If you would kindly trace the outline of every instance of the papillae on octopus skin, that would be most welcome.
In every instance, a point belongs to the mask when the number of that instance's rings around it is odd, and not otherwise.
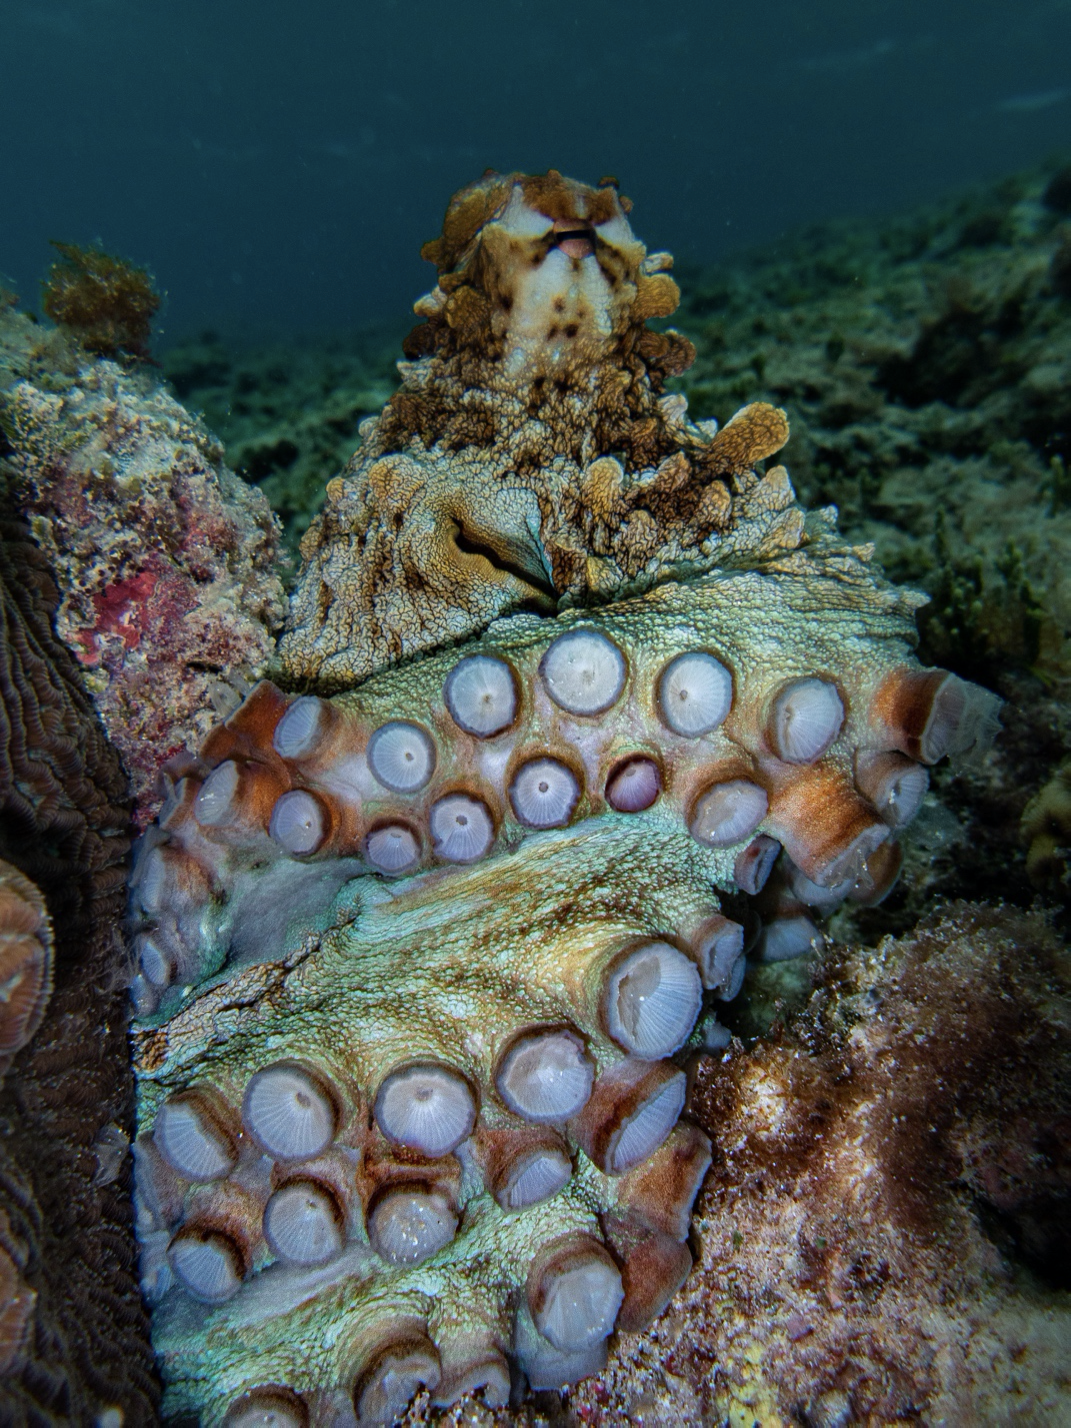
[[[143,842],[132,881],[138,1093],[137,1223],[169,1418],[227,1425],[392,1423],[421,1391],[440,1406],[474,1392],[493,1407],[600,1372],[611,1340],[657,1317],[688,1275],[690,1212],[711,1158],[707,1137],[687,1119],[685,1059],[729,1042],[714,1008],[739,994],[748,960],[796,957],[818,945],[821,919],[844,900],[879,901],[898,876],[897,836],[921,807],[931,763],[983,751],[995,728],[997,700],[945,671],[920,668],[912,653],[917,596],[894,588],[835,534],[831,513],[801,513],[783,468],[757,471],[784,419],[751,408],[721,433],[689,426],[658,385],[684,340],[645,332],[642,275],[666,276],[632,235],[615,187],[591,189],[554,175],[489,177],[456,197],[431,255],[441,275],[401,391],[423,399],[384,412],[314,532],[276,672],[172,772],[166,806]],[[371,589],[345,523],[346,481],[362,485],[363,520],[389,445],[448,483],[479,466],[492,490],[498,456],[521,437],[486,424],[442,438],[459,372],[484,373],[481,401],[498,414],[558,362],[569,368],[557,404],[526,417],[572,461],[628,463],[599,446],[599,423],[654,453],[648,488],[672,461],[681,494],[654,535],[697,555],[688,580],[673,559],[637,593],[631,581],[627,510],[600,560],[598,604],[586,604],[544,565],[556,597],[545,612],[504,613],[527,600],[495,570],[478,600],[480,569],[446,532],[462,573],[420,567],[375,610],[325,608],[311,629],[306,598],[349,553],[354,592]],[[439,518],[422,507],[390,537],[405,566],[436,554]],[[564,516],[514,532],[517,544],[583,536]],[[580,334],[567,360],[547,320],[564,315]],[[524,480],[540,500],[554,484],[548,459]],[[585,399],[591,402],[587,453],[575,445]],[[631,393],[619,411],[602,400],[608,390]],[[363,643],[340,638],[367,617]]]

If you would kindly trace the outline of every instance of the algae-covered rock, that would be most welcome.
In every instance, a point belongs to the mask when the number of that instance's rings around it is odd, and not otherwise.
[[[678,320],[698,348],[696,364],[679,381],[697,415],[723,419],[756,394],[786,407],[793,434],[784,454],[805,503],[836,502],[847,534],[872,541],[890,576],[922,585],[933,598],[920,620],[927,657],[952,662],[959,672],[990,680],[1003,668],[1028,668],[1063,686],[1071,673],[1071,516],[1066,469],[1071,449],[1071,313],[1061,264],[1069,240],[1058,174],[1051,169],[1023,174],[894,220],[857,220],[824,226],[697,276]]]

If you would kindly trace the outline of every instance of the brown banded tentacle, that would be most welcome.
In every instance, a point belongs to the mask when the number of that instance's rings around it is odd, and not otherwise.
[[[889,826],[854,788],[833,762],[823,762],[785,776],[771,792],[770,810],[763,826],[783,845],[788,856],[813,881],[825,887],[841,881],[862,867],[868,857],[891,836]]]
[[[892,671],[878,686],[871,701],[869,718],[877,748],[892,748],[924,764],[934,764],[946,755],[967,757],[989,745],[999,724],[999,699],[990,692],[942,669],[914,669],[905,666]]]

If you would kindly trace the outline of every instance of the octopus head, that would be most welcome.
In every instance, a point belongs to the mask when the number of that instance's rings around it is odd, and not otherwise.
[[[457,194],[449,204],[441,236],[424,245],[422,254],[439,268],[438,287],[415,306],[426,322],[409,337],[409,356],[466,349],[495,354],[507,379],[530,378],[570,379],[601,366],[632,343],[648,318],[669,316],[677,307],[680,292],[668,272],[673,260],[665,253],[648,255],[626,217],[631,206],[610,178],[593,188],[550,170],[545,176],[489,173]]]

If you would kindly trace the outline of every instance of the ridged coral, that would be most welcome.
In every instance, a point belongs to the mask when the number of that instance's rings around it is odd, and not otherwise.
[[[110,1410],[132,1423],[153,1421],[158,1394],[136,1275],[128,1164],[122,1158],[131,1127],[133,1083],[126,1052],[125,954],[121,938],[130,816],[125,778],[81,682],[76,663],[55,637],[50,625],[60,598],[47,563],[22,525],[5,518],[0,529],[0,855],[19,872],[6,875],[1,899],[5,957],[18,945],[34,995],[22,1016],[9,979],[0,998],[4,1061],[10,1063],[0,1094],[0,1418],[9,1425],[96,1422]],[[49,922],[54,930],[54,986],[47,1007],[40,1004],[49,981],[45,944]]]
[[[1045,786],[1037,793],[1024,810],[1021,823],[1023,839],[1028,846],[1026,867],[1033,886],[1058,895],[1067,888],[1071,853],[1071,763],[1066,763],[1059,768]]]
[[[263,497],[227,470],[219,444],[150,374],[89,356],[74,343],[39,330],[24,315],[0,309],[0,422],[9,445],[10,481],[62,588],[56,631],[76,656],[110,737],[122,755],[143,817],[156,811],[152,793],[159,768],[168,757],[199,742],[217,717],[235,704],[261,672],[271,650],[271,632],[282,616],[278,527]]]
[[[996,699],[944,671],[921,669],[911,653],[916,596],[888,585],[859,550],[837,539],[830,512],[802,512],[783,469],[754,470],[787,436],[782,412],[752,405],[720,432],[693,427],[660,382],[688,359],[688,343],[643,325],[676,305],[666,256],[647,257],[612,186],[589,189],[553,174],[491,176],[456,197],[429,255],[441,275],[407,348],[413,365],[304,545],[307,561],[276,668],[298,697],[265,682],[171,774],[171,797],[143,845],[132,887],[138,930],[139,1228],[170,1412],[211,1423],[393,1421],[421,1384],[445,1404],[476,1387],[501,1404],[515,1381],[553,1388],[597,1370],[612,1331],[637,1329],[661,1310],[688,1270],[688,1211],[706,1165],[706,1139],[684,1120],[684,1049],[723,1032],[700,1026],[705,991],[731,999],[743,978],[748,897],[763,897],[762,957],[793,957],[819,940],[816,918],[845,898],[880,899],[897,875],[895,839],[927,792],[926,764],[984,749],[996,726]]]

